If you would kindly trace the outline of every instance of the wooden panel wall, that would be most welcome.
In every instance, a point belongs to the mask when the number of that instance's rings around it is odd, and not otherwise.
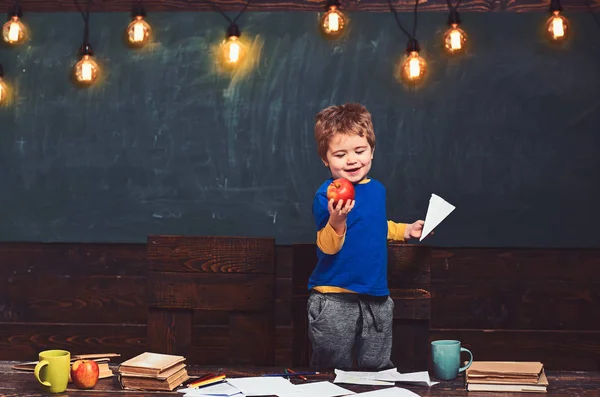
[[[426,252],[391,247],[390,262],[400,264],[390,270],[390,283],[396,302],[394,356],[415,368],[426,368],[430,339],[458,338],[481,360],[542,360],[549,369],[600,370],[600,250],[570,249],[431,249],[430,264]],[[64,348],[76,353],[117,352],[130,357],[147,349],[148,299],[146,285],[146,244],[84,244],[0,243],[0,360],[33,360],[41,349]],[[303,348],[293,339],[292,294],[306,294],[306,283],[292,284],[294,252],[293,246],[276,246],[274,254],[275,272],[275,365],[283,367],[292,365],[293,349]],[[196,310],[192,319],[196,348],[210,362],[220,362],[229,349],[228,335],[229,317],[226,312]],[[179,261],[171,258],[163,263],[175,273],[182,269],[226,268],[222,263],[231,262],[230,258],[214,255],[207,261]],[[160,319],[167,324],[181,323],[186,316],[184,310]],[[314,261],[313,245],[300,260],[302,264]],[[172,329],[169,338],[178,339],[177,329]],[[403,279],[404,285],[393,285],[396,279]],[[172,297],[186,301],[185,295]],[[305,303],[300,303],[300,309],[305,311]]]
[[[130,356],[142,352],[146,345],[146,329],[147,315],[145,266],[146,268],[145,244],[53,244],[31,243],[0,243],[0,360],[35,360],[40,350],[55,348],[65,349],[75,353],[100,353],[115,352]]]
[[[223,237],[148,236],[148,290],[149,294],[148,345],[150,350],[161,353],[185,355],[189,364],[236,364],[273,365],[275,354],[274,310],[275,294],[275,280],[274,239],[264,238]]]
[[[276,336],[275,365],[283,367],[288,367],[292,365],[293,330],[292,327],[292,282],[293,260],[293,246],[287,245],[285,246],[276,246],[275,252],[276,264],[276,280],[275,303],[275,334]]]
[[[146,273],[148,269],[146,244],[22,243],[6,243],[0,243],[0,360],[33,360],[42,349],[63,348],[76,353],[97,353],[116,352],[122,354],[121,360],[147,350],[148,297]],[[169,338],[187,344],[194,340],[195,355],[201,355],[206,362],[221,363],[230,348],[228,333],[229,317],[225,311],[210,311],[196,310],[193,317],[193,333],[188,343],[172,328]],[[276,333],[275,340],[276,353],[275,364],[288,367],[291,363],[291,246],[277,247],[277,274],[275,304]],[[232,259],[206,250],[205,257],[212,257],[211,261],[183,261],[167,257],[157,251],[152,255],[163,256],[163,266],[175,273],[187,269],[217,268],[230,273],[240,269],[231,266]],[[159,320],[166,324],[180,323],[187,317],[185,311],[179,311]],[[250,256],[246,260],[251,268],[257,259]],[[275,259],[269,258],[271,270]],[[238,329],[247,329],[247,325],[241,324]]]
[[[470,349],[477,360],[542,360],[548,369],[581,370],[600,370],[600,250],[546,249],[435,249],[432,258],[432,305],[430,339],[459,339]]]

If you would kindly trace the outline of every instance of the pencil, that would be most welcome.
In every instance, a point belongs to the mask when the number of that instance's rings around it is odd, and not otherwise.
[[[197,382],[214,377],[217,374],[213,373],[209,373],[205,374],[197,377],[196,376],[194,380],[190,382],[190,384],[196,382]]]
[[[216,376],[216,374],[214,373],[209,373],[198,377],[187,384],[186,386],[189,387],[194,384],[197,383],[199,383],[205,380],[210,379]]]
[[[301,379],[305,381],[307,381],[307,378],[305,376],[298,374],[294,371],[288,368],[286,368],[286,372],[292,374],[296,375]]]
[[[216,383],[221,382],[225,379],[226,375],[217,375],[209,378],[205,377],[201,378],[200,379],[190,383],[186,386],[189,388],[196,388]]]

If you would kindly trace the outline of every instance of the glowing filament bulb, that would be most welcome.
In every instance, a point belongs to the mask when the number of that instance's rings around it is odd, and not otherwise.
[[[12,16],[10,20],[4,24],[3,29],[3,38],[6,43],[14,45],[22,43],[26,37],[26,29],[24,24],[20,20],[18,16]]]
[[[421,69],[420,64],[418,59],[410,57],[409,62],[409,74],[408,74],[410,79],[414,79],[418,77],[421,73]]]
[[[563,37],[565,33],[564,31],[564,27],[562,19],[559,17],[553,17],[552,20],[552,25],[553,35],[556,37]]]
[[[127,29],[127,36],[130,43],[137,46],[142,46],[148,42],[151,34],[151,28],[149,24],[145,21],[141,15],[137,15],[133,21],[129,25]]]
[[[19,37],[21,30],[19,24],[11,21],[8,36],[10,41],[13,42],[17,41]]]
[[[240,47],[239,43],[235,42],[234,42],[230,45],[229,54],[229,61],[233,63],[237,62],[239,60],[240,54]]]
[[[88,62],[86,62],[82,64],[82,69],[81,74],[83,82],[84,81],[91,81],[92,79],[92,65]]]
[[[240,41],[241,32],[239,28],[236,24],[232,23],[227,29],[226,40],[222,42],[220,51],[221,51],[220,57],[222,65],[229,68],[237,67],[236,65],[243,61],[246,55],[246,49],[242,41]]]
[[[8,89],[5,82],[3,80],[1,76],[0,78],[0,104],[4,103],[8,95]]]
[[[3,79],[4,73],[2,65],[0,63],[0,105],[1,105],[7,102],[7,99],[9,94],[8,92],[9,90],[7,85]]]
[[[84,54],[82,58],[77,64],[75,68],[75,77],[77,82],[88,85],[93,83],[97,79],[99,68],[97,64],[90,55]]]
[[[232,35],[228,40],[226,47],[226,59],[228,63],[236,63],[239,61],[241,53],[241,47],[237,37]]]
[[[549,19],[547,23],[547,28],[548,34],[551,40],[556,41],[561,41],[566,39],[568,28],[568,24],[567,20],[564,16],[560,15],[560,11],[553,11],[553,15]]]
[[[345,25],[345,21],[344,16],[338,9],[336,5],[331,5],[328,10],[323,16],[321,25],[323,31],[326,35],[333,36],[337,36],[341,34],[343,30]]]
[[[337,32],[339,30],[340,20],[339,16],[337,13],[333,12],[329,14],[327,21],[328,27],[327,27],[329,31],[333,32]]]
[[[411,51],[404,63],[402,67],[402,77],[406,80],[412,82],[416,82],[421,79],[424,75],[426,71],[427,66],[423,58],[418,55],[420,54],[416,51]]]
[[[457,30],[453,30],[450,34],[450,45],[451,49],[456,50],[457,50],[461,49],[462,45],[461,40],[461,34]]]
[[[140,23],[136,23],[134,26],[134,32],[133,37],[134,41],[138,42],[143,40],[144,34],[144,29],[142,24]]]
[[[454,23],[448,31],[444,35],[444,48],[448,53],[453,54],[461,52],[464,48],[465,43],[467,38],[466,34],[463,30],[458,27],[458,24]]]

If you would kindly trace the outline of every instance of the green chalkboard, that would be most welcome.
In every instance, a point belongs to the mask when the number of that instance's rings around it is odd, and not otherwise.
[[[239,21],[243,36],[251,42],[256,55],[251,72],[230,76],[218,71],[212,52],[225,33],[227,23],[218,13],[160,13],[147,16],[155,31],[155,41],[148,49],[136,51],[124,46],[122,35],[130,16],[124,13],[91,14],[90,39],[104,73],[101,83],[89,89],[76,88],[69,79],[82,40],[83,22],[79,13],[26,14],[32,37],[28,44],[16,49],[0,48],[0,62],[16,93],[12,104],[0,110],[0,241],[143,242],[148,234],[274,236],[278,245],[315,241],[311,207],[314,191],[329,175],[317,156],[313,135],[313,117],[324,106],[352,101],[364,103],[372,112],[378,140],[372,175],[388,186],[389,218],[402,222],[424,217],[431,192],[439,195],[458,207],[427,243],[450,246],[600,246],[596,226],[600,221],[599,197],[600,191],[600,32],[589,14],[569,15],[575,36],[566,48],[551,48],[539,33],[545,14],[466,13],[461,16],[473,46],[464,58],[449,59],[438,50],[447,15],[443,13],[420,14],[418,35],[430,68],[430,79],[418,90],[405,88],[393,78],[393,69],[407,42],[390,13],[352,14],[347,37],[337,42],[325,41],[316,30],[317,13],[245,13]],[[410,14],[400,16],[410,25]]]

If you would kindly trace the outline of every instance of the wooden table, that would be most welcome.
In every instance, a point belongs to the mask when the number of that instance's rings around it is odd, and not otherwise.
[[[547,371],[547,376],[550,384],[547,396],[600,396],[600,372],[576,372],[572,371],[558,372]],[[33,372],[28,372],[13,370],[12,366],[18,362],[12,361],[0,361],[0,397],[18,396],[23,397],[47,396],[42,387],[34,377]],[[406,388],[424,397],[456,396],[473,397],[530,397],[544,394],[528,393],[468,392],[464,390],[464,379],[462,376],[453,381],[447,381],[431,387],[406,385],[398,383],[397,386]],[[174,392],[129,391],[121,389],[116,377],[101,379],[93,390],[79,390],[69,387],[67,391],[56,396],[82,397],[117,396],[135,397],[154,396],[181,396],[182,394]],[[217,371],[226,374],[230,377],[257,376],[266,373],[282,372],[283,368],[200,367],[196,366],[189,366],[188,371],[191,376]],[[340,384],[343,387],[358,392],[378,389],[379,387]],[[333,374],[312,377],[308,380],[333,380]]]

